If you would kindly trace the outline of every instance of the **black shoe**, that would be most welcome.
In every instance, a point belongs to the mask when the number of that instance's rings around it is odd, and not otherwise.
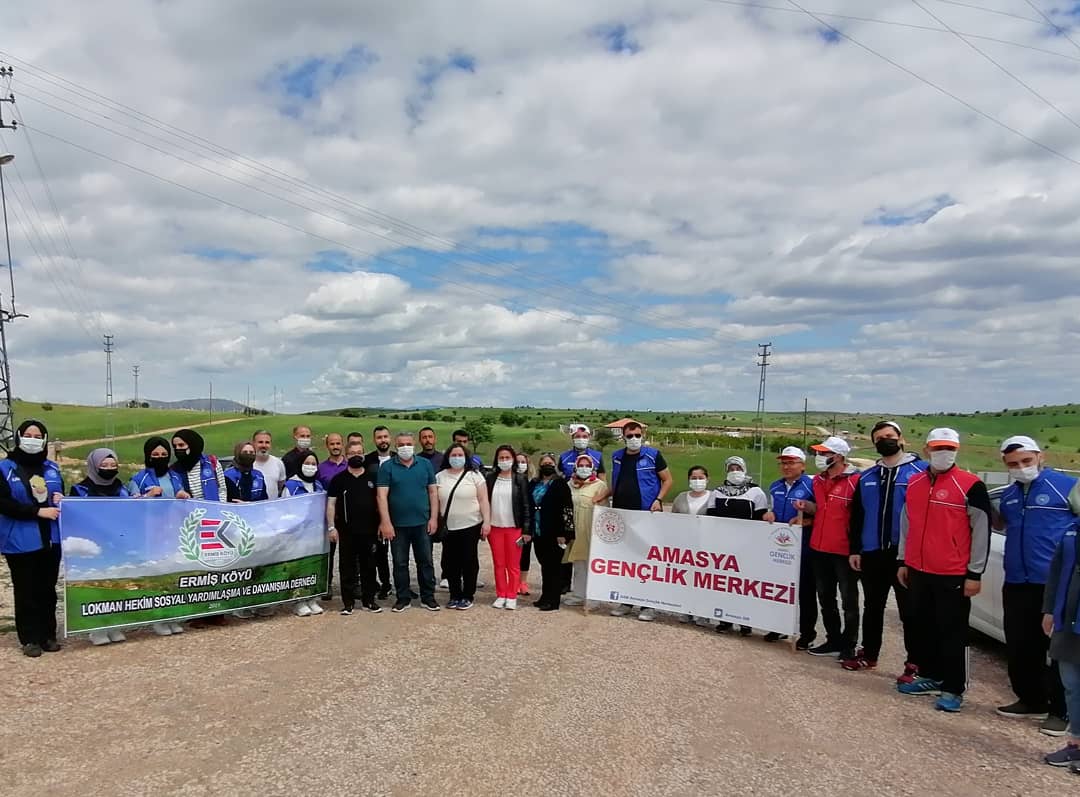
[[[410,590],[410,599],[415,600],[419,598],[419,593],[413,590]]]
[[[429,611],[436,612],[441,610],[440,606],[434,598],[422,601],[422,606]]]
[[[809,650],[816,637],[812,636],[800,636],[796,643],[796,649],[800,651],[805,651]]]
[[[729,633],[733,628],[733,623],[722,621],[718,622],[715,628],[716,633],[723,634]]]
[[[353,611],[353,607],[350,606],[346,606],[341,609],[340,614],[344,616],[352,615]]]
[[[57,652],[61,650],[60,644],[54,639],[49,639],[41,644],[41,649],[45,652]]]
[[[1017,701],[1011,704],[997,708],[996,712],[999,716],[1018,718],[1047,718],[1047,712],[1045,709],[1041,710],[1022,701]]]
[[[406,601],[397,601],[392,608],[392,612],[399,613],[404,611],[410,607],[410,602]]]
[[[40,645],[33,643],[22,645],[22,652],[24,656],[35,658],[42,656],[43,649]]]
[[[753,629],[750,627],[744,626],[740,626],[739,631],[740,636],[744,637],[748,637],[752,635]]]
[[[560,607],[559,604],[545,604],[538,607],[539,611],[547,612],[559,610]]]
[[[571,588],[569,587],[566,587],[562,588],[561,593],[562,595],[566,595],[570,593],[571,592]]]
[[[788,638],[788,635],[783,635],[775,632],[771,632],[766,634],[763,638],[765,642],[774,643]]]
[[[830,656],[836,658],[843,652],[840,645],[826,641],[824,644],[808,649],[808,653],[813,656]]]
[[[328,592],[324,594],[321,598],[322,601],[327,601],[327,602],[332,600],[332,592],[328,591]]]
[[[383,610],[381,606],[377,603],[373,601],[368,602],[363,605],[364,610],[370,613],[381,613]]]
[[[391,595],[392,591],[390,587],[384,585],[378,592],[376,597],[380,600],[384,600],[388,599]]]

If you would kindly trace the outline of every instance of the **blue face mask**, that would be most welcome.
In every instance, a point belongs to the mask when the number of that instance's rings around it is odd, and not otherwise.
[[[457,455],[449,457],[449,464],[451,468],[455,469],[459,469],[464,467],[466,460],[464,456]]]

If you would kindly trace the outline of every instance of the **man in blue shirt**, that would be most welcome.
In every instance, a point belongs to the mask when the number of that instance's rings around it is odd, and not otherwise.
[[[795,501],[813,501],[812,479],[805,472],[806,454],[798,447],[788,446],[781,451],[778,460],[782,477],[769,486],[770,509],[762,518],[769,523],[777,522],[792,525],[798,520],[798,511],[795,507]],[[797,650],[808,650],[815,639],[818,614],[816,583],[809,544],[813,521],[812,516],[804,516],[802,523],[802,538],[800,566],[799,597],[800,635],[796,644]],[[771,633],[765,636],[766,641],[778,641],[782,635]]]
[[[591,430],[586,424],[571,424],[571,436],[572,448],[562,453],[559,458],[559,470],[566,479],[571,479],[574,473],[577,457],[583,454],[588,454],[593,460],[594,469],[597,475],[601,477],[605,475],[602,452],[588,447],[591,440]]]
[[[421,603],[429,611],[439,611],[440,607],[434,598],[435,582],[432,560],[432,536],[437,531],[439,502],[434,470],[428,460],[415,457],[414,439],[412,433],[398,433],[396,440],[397,453],[379,468],[377,480],[377,499],[380,516],[379,534],[382,539],[389,541],[394,565],[394,586],[398,597],[392,612],[402,612],[411,605],[409,564],[409,551],[411,547],[416,564]]]

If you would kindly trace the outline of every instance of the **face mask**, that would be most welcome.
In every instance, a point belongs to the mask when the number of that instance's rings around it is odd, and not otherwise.
[[[306,464],[301,466],[301,471],[304,476],[310,478],[315,476],[317,472],[318,468],[316,465]]]
[[[577,477],[582,480],[587,480],[592,476],[593,470],[591,467],[577,467],[575,470]]]
[[[578,450],[585,450],[588,446],[589,442],[589,438],[573,438],[573,447]]]
[[[938,471],[944,471],[949,469],[955,465],[957,455],[957,451],[951,450],[942,450],[938,451],[934,451],[930,453],[930,462],[932,467]]]
[[[831,458],[821,454],[815,455],[815,467],[821,471],[827,470],[831,466],[832,462]]]
[[[741,486],[747,481],[747,474],[743,471],[737,471],[730,471],[726,476],[728,483],[735,486]]]
[[[150,467],[158,476],[162,476],[167,472],[169,463],[169,457],[150,457]]]
[[[556,467],[551,464],[545,464],[541,465],[539,471],[542,476],[548,477],[553,476],[556,472]]]
[[[458,469],[463,468],[466,462],[466,458],[462,455],[454,455],[449,458],[450,467],[454,469]]]
[[[518,463],[516,467],[518,473],[525,474],[528,470],[528,463]]]
[[[500,471],[506,472],[510,471],[513,466],[513,460],[501,460],[497,462],[497,466]]]
[[[109,481],[115,480],[118,476],[119,471],[115,468],[100,468],[96,471],[101,479]]]
[[[247,468],[253,466],[255,459],[255,455],[247,452],[242,452],[236,456],[236,462],[240,467]]]
[[[359,469],[363,467],[365,459],[363,455],[353,455],[348,458],[348,467],[355,469]]]
[[[637,451],[641,449],[643,442],[641,438],[634,437],[632,438],[626,438],[626,448],[631,451]]]
[[[884,438],[876,441],[875,448],[879,455],[883,457],[890,457],[900,452],[900,444],[897,439],[889,438]]]
[[[689,484],[690,490],[696,492],[706,491],[708,483],[706,479],[690,479]]]
[[[46,442],[44,438],[20,437],[19,442],[19,447],[24,453],[31,454],[37,454],[41,452],[45,449]]]
[[[1026,484],[1032,482],[1038,477],[1039,471],[1038,465],[1022,468],[1012,468],[1008,469],[1009,475],[1016,481]]]
[[[256,451],[256,458],[261,461],[266,461],[269,457],[269,451]]]
[[[305,450],[311,448],[311,438],[296,438],[296,446],[298,449]]]
[[[412,459],[414,454],[414,446],[400,446],[397,450],[398,457],[403,461],[408,461]]]

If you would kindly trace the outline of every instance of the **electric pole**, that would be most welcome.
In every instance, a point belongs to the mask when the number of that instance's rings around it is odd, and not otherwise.
[[[209,383],[209,422],[212,423],[213,421],[213,385],[211,380]]]
[[[114,336],[106,333],[103,337],[104,350],[106,354],[106,391],[105,406],[107,410],[106,417],[106,427],[105,436],[109,438],[114,437],[114,432],[112,415],[113,399],[113,390],[112,367],[111,357],[114,350]]]
[[[802,447],[805,453],[808,441],[808,397],[804,397],[803,440]]]
[[[13,448],[14,442],[15,426],[13,415],[10,368],[6,344],[6,326],[19,316],[15,308],[15,294],[10,239],[3,174],[5,166],[13,162],[15,158],[14,154],[0,152],[0,201],[2,207],[7,259],[6,263],[10,279],[10,311],[4,308],[0,298],[0,445],[7,449]],[[0,98],[0,129],[17,130],[17,123],[14,119],[9,123],[5,123],[2,111],[3,103],[10,103],[14,106],[15,97],[10,91],[10,85],[13,69],[9,66],[0,66],[0,78],[5,81],[8,95]]]
[[[765,398],[766,376],[772,343],[758,344],[758,359],[757,364],[760,369],[760,377],[754,445],[758,450],[759,457],[758,468],[759,483],[764,483],[764,475],[763,471],[765,440],[765,421],[764,417],[765,407]]]
[[[139,396],[139,376],[140,366],[137,364],[132,366],[132,370],[134,379],[134,403],[136,408],[140,407]]]

